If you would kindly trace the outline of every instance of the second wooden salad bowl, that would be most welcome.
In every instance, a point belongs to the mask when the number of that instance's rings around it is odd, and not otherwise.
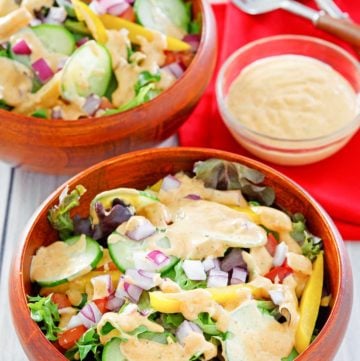
[[[33,171],[57,174],[73,174],[107,158],[131,151],[155,146],[174,134],[181,125],[189,116],[205,90],[214,70],[216,59],[216,29],[215,20],[210,5],[207,0],[192,0],[195,16],[199,13],[202,23],[202,30],[200,43],[197,53],[185,73],[175,84],[151,101],[135,108],[115,115],[97,118],[86,118],[74,121],[43,119],[25,116],[0,109],[0,159],[16,166],[22,166]]]
[[[238,162],[259,170],[266,175],[264,183],[274,188],[276,193],[276,203],[291,212],[302,212],[307,220],[310,231],[323,239],[325,255],[325,268],[326,282],[332,297],[329,313],[319,334],[313,343],[295,360],[304,361],[314,361],[331,360],[335,355],[345,333],[351,311],[353,291],[351,268],[343,241],[329,217],[310,195],[289,179],[271,168],[256,161],[224,151],[194,148],[169,148],[134,152],[102,162],[84,171],[67,182],[71,190],[78,184],[82,184],[87,190],[81,200],[81,204],[76,211],[83,216],[88,215],[90,202],[97,193],[117,187],[134,187],[142,189],[168,174],[183,170],[191,170],[195,161],[211,158],[218,158]],[[14,325],[21,343],[29,359],[33,361],[66,361],[65,357],[47,340],[36,323],[31,320],[26,297],[32,290],[29,274],[31,258],[39,247],[55,241],[57,236],[47,220],[47,211],[58,202],[58,198],[64,187],[63,185],[48,198],[30,220],[23,237],[22,244],[13,260],[10,279],[10,303]]]

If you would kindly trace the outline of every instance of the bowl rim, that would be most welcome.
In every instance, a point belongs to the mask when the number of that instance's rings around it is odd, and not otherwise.
[[[346,329],[350,317],[353,298],[353,282],[351,266],[345,245],[338,230],[329,216],[311,195],[293,180],[271,167],[261,162],[245,156],[225,151],[208,148],[184,147],[178,148],[170,147],[136,151],[117,156],[98,163],[75,175],[61,185],[45,199],[28,221],[21,236],[19,246],[22,252],[14,252],[11,267],[14,272],[10,272],[8,296],[11,305],[11,297],[16,296],[18,300],[17,308],[27,308],[23,275],[24,263],[24,248],[29,240],[29,235],[32,231],[36,223],[42,215],[45,206],[56,200],[66,184],[73,186],[82,178],[87,177],[98,170],[102,170],[124,160],[137,157],[141,158],[146,157],[151,158],[159,154],[167,154],[177,149],[181,154],[181,158],[185,159],[195,153],[198,158],[207,159],[216,157],[246,163],[261,169],[266,174],[271,173],[279,180],[291,185],[301,197],[305,197],[325,225],[333,240],[341,275],[338,280],[337,295],[333,300],[331,310],[318,336],[300,356],[298,360],[314,360],[306,358],[309,355],[313,356],[312,351],[315,347],[320,348],[325,346],[327,340],[336,341],[340,344],[345,334],[340,332]],[[23,340],[42,338],[42,342],[48,351],[54,352],[54,359],[67,360],[44,335],[36,323],[32,321],[29,314],[28,323],[32,331],[31,335],[25,335],[17,326],[15,329],[19,339]],[[343,317],[341,321],[342,327],[334,327],[339,314]],[[14,309],[11,308],[11,314],[14,325]],[[13,278],[18,281],[10,287]],[[28,349],[20,342],[26,353]],[[345,314],[345,307],[351,308]],[[334,332],[338,332],[335,339]],[[174,152],[173,157],[177,157]]]
[[[275,42],[283,40],[294,40],[301,41],[305,43],[309,42],[315,44],[330,48],[340,54],[345,60],[350,62],[356,68],[360,81],[360,64],[353,55],[341,47],[335,44],[325,40],[311,36],[292,34],[286,34],[266,37],[250,42],[234,51],[225,61],[222,65],[216,79],[215,89],[217,102],[221,116],[225,123],[235,131],[243,131],[242,136],[252,142],[260,143],[250,137],[253,136],[257,139],[262,138],[263,141],[270,140],[280,143],[289,143],[298,144],[305,147],[314,143],[313,148],[319,148],[318,141],[328,145],[334,143],[345,137],[355,133],[360,126],[360,105],[359,103],[357,113],[352,120],[330,134],[308,138],[294,139],[284,138],[268,135],[252,129],[244,125],[233,116],[229,111],[226,104],[222,86],[226,72],[234,60],[250,49],[260,46],[265,43]],[[271,149],[285,149],[278,146],[270,146]],[[265,56],[254,61],[255,62],[259,60],[267,58],[272,56]],[[292,55],[286,52],[281,55]]]
[[[192,77],[192,70],[199,61],[202,54],[207,50],[205,45],[211,40],[208,29],[210,29],[212,20],[212,11],[209,3],[205,0],[198,0],[200,12],[202,14],[201,21],[202,26],[201,31],[200,43],[194,57],[182,76],[174,82],[171,86],[154,98],[140,105],[125,111],[110,115],[95,117],[87,117],[75,120],[69,120],[48,118],[44,119],[26,115],[5,110],[0,108],[0,117],[10,113],[15,119],[11,120],[26,123],[32,127],[48,127],[52,128],[56,127],[61,128],[65,127],[74,128],[79,127],[96,128],[104,122],[107,126],[115,124],[122,120],[117,117],[128,113],[135,109],[145,112],[148,111],[148,107],[161,102],[164,94],[171,90],[176,89],[175,90]]]

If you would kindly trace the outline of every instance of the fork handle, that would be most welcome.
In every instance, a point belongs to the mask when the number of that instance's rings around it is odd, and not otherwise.
[[[333,18],[325,14],[320,16],[314,21],[314,25],[318,28],[334,35],[338,37],[359,48],[360,48],[360,26],[348,20],[340,19]]]

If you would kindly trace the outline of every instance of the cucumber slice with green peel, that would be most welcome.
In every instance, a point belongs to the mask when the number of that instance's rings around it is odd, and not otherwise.
[[[111,57],[107,49],[93,40],[90,40],[75,51],[64,67],[61,82],[61,91],[63,98],[69,101],[73,101],[81,97],[87,97],[93,94],[95,94],[101,97],[106,93],[112,74],[112,64]]]
[[[119,338],[112,338],[104,347],[102,355],[102,361],[127,361],[123,354],[122,355],[120,346],[121,342],[121,339]]]
[[[134,255],[139,252],[151,252],[148,248],[148,243],[146,240],[142,241],[135,241],[117,232],[113,232],[108,238],[108,247],[110,256],[113,261],[120,271],[124,272],[128,269],[135,269]],[[161,274],[165,273],[173,267],[179,262],[178,258],[174,256],[170,256],[170,261],[165,265],[156,270],[158,272]]]
[[[181,38],[188,33],[189,25],[191,21],[190,13],[185,3],[181,0],[136,0],[134,4],[134,8],[138,22],[145,27],[159,31],[165,35],[174,37]]]
[[[64,24],[64,25],[67,29],[73,33],[75,33],[83,35],[91,35],[91,33],[87,26],[86,26],[84,22],[82,22],[71,20],[66,20]]]
[[[76,47],[75,39],[71,32],[61,25],[49,24],[42,24],[31,28],[32,30],[44,45],[46,49],[52,52],[67,55],[71,55],[74,51]]]
[[[136,189],[132,188],[119,188],[111,190],[100,193],[91,201],[90,206],[90,215],[94,225],[99,223],[97,215],[95,209],[95,205],[98,201],[102,204],[105,209],[110,209],[114,200],[119,199],[125,203],[125,204],[133,206],[135,209],[137,211],[143,207],[148,205],[160,201],[152,193],[145,191],[140,191]]]
[[[56,242],[40,249],[33,258],[31,268],[31,278],[41,286],[46,287],[52,287],[69,281],[91,271],[98,264],[104,254],[101,247],[93,238],[86,236],[75,236],[63,242],[61,241]],[[85,243],[79,245],[80,241]]]

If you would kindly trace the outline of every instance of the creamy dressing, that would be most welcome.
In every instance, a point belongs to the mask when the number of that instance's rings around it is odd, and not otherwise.
[[[16,4],[15,0],[1,0],[0,5],[0,16],[4,16],[17,9],[18,9],[19,6]]]
[[[262,314],[256,305],[256,301],[250,300],[244,304],[232,314],[229,330],[232,334],[232,338],[226,342],[226,347],[224,351],[225,358],[230,360],[273,361],[279,361],[281,358],[289,355],[293,347],[296,328],[288,323],[279,324],[272,316]]]
[[[69,273],[80,276],[80,273],[87,273],[92,269],[84,269],[84,265],[81,261],[80,255],[84,254],[86,247],[86,240],[85,236],[81,236],[77,242],[71,244],[61,241],[55,242],[46,247],[41,247],[37,250],[36,254],[32,259],[30,271],[30,277],[32,281],[52,281],[54,277],[60,280],[68,277]]]
[[[33,17],[31,13],[25,8],[21,7],[21,8],[16,9],[4,16],[0,17],[0,41],[3,42],[7,41],[11,36],[19,31],[29,25]]]
[[[299,139],[307,139],[327,135],[341,128],[353,119],[358,110],[357,97],[351,86],[340,74],[324,63],[309,57],[294,55],[282,55],[263,59],[255,62],[244,69],[231,85],[226,101],[229,111],[238,122],[250,129],[266,135],[292,140]]]
[[[25,66],[19,62],[13,61],[5,57],[0,57],[0,100],[4,100],[8,105],[15,106],[21,104],[27,97],[30,93],[32,89],[33,85],[32,83],[33,79],[33,75],[30,69]]]

